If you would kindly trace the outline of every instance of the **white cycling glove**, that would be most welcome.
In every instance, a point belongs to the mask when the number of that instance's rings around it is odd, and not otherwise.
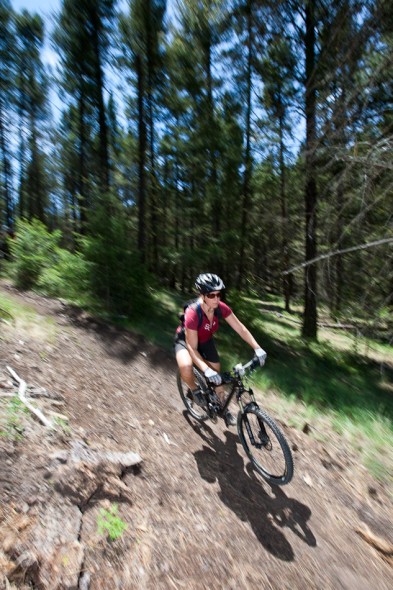
[[[209,381],[216,385],[220,385],[221,383],[221,376],[215,371],[209,367],[204,371],[204,375],[208,381]]]
[[[259,348],[255,350],[255,354],[257,357],[259,361],[260,366],[263,367],[265,363],[267,355],[267,353],[261,348]]]

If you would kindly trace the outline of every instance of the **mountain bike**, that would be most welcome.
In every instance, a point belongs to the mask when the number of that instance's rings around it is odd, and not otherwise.
[[[189,414],[198,421],[210,420],[215,423],[219,417],[223,417],[234,395],[239,406],[237,421],[238,435],[243,447],[253,466],[268,483],[275,485],[284,485],[290,482],[293,476],[293,461],[290,448],[281,430],[274,420],[259,406],[251,388],[246,388],[244,382],[252,372],[260,365],[258,358],[254,358],[245,365],[237,364],[231,372],[221,374],[223,384],[230,387],[223,405],[220,401],[215,390],[217,386],[207,381],[203,374],[197,367],[193,366],[196,382],[202,394],[203,406],[196,404],[188,387],[182,380],[179,371],[177,375],[177,384],[181,398]]]

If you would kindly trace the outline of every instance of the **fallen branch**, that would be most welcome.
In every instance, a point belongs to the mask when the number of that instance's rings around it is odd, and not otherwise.
[[[21,379],[11,367],[8,366],[6,367],[16,382],[20,383],[19,384],[18,396],[20,400],[47,428],[54,429],[52,422],[47,419],[40,410],[34,407],[27,399],[25,395],[27,384],[26,386],[26,382]]]
[[[383,538],[378,536],[365,527],[355,529],[356,533],[368,543],[378,551],[386,558],[391,561],[393,557],[393,547],[392,543]]]
[[[393,238],[387,238],[378,240],[371,242],[348,248],[327,253],[316,257],[312,259],[293,267],[288,270],[282,272],[283,275],[287,275],[292,273],[300,269],[305,268],[322,260],[330,258],[334,256],[341,255],[352,252],[386,244],[390,244],[393,243]]]

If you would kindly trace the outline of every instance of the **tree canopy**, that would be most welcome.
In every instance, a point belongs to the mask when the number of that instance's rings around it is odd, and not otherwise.
[[[130,0],[126,8],[114,0],[63,0],[52,30],[48,32],[40,15],[28,11],[16,12],[9,0],[0,1],[0,224],[11,229],[18,219],[42,221],[50,231],[60,230],[64,246],[79,253],[84,239],[91,240],[84,254],[98,265],[107,255],[98,292],[126,298],[135,283],[124,280],[131,267],[161,284],[184,292],[191,289],[195,275],[206,270],[222,274],[228,286],[252,291],[259,296],[280,295],[288,312],[299,302],[303,310],[303,337],[317,338],[318,309],[323,305],[334,318],[355,313],[372,321],[390,314],[393,301],[392,221],[391,217],[393,120],[392,116],[393,22],[388,0],[179,0]],[[59,58],[54,71],[45,62],[45,48],[51,46]],[[51,114],[50,102],[56,101],[56,112]],[[109,289],[109,266],[114,283]]]

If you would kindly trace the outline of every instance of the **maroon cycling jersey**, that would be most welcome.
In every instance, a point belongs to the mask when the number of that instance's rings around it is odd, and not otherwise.
[[[197,330],[198,334],[198,342],[201,344],[211,339],[214,333],[218,330],[219,324],[219,320],[216,314],[213,317],[212,323],[211,325],[206,315],[202,311],[202,322],[199,328],[198,327],[199,321],[197,309],[193,309],[193,306],[189,306],[186,310],[185,314],[184,325],[186,329]],[[231,308],[223,302],[219,301],[219,306],[222,318],[227,318],[232,312]]]

